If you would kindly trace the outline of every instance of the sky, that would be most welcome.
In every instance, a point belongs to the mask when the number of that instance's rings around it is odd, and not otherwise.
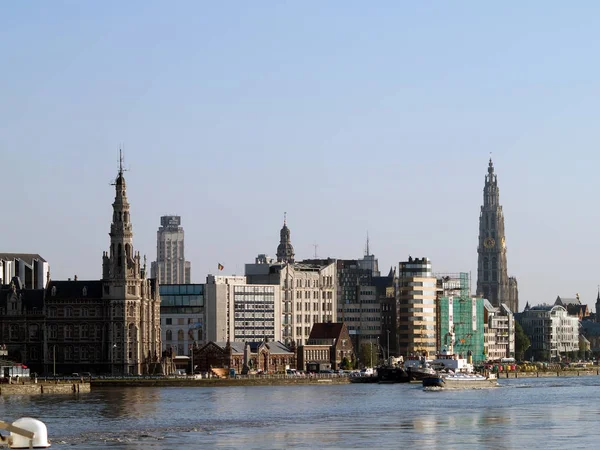
[[[434,272],[471,272],[473,290],[476,284],[479,210],[489,157],[494,159],[504,213],[509,274],[518,278],[521,307],[579,295],[593,308],[600,282],[598,226],[600,76],[600,3],[535,1],[525,3],[439,2],[282,1],[246,2],[63,1],[30,3],[9,0],[0,3],[0,159],[3,207],[0,223],[0,251],[38,253],[50,262],[52,279],[100,279],[102,252],[108,249],[119,147],[124,150],[135,247],[151,261],[156,258],[156,235],[161,215],[180,215],[185,232],[185,257],[192,262],[192,281],[200,283],[222,263],[226,274],[241,274],[260,252],[275,255],[285,211],[297,259],[318,257],[361,258],[367,237],[383,272],[412,256],[431,258]]]

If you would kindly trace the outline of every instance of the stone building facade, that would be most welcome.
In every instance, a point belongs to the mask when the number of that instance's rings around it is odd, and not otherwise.
[[[484,195],[484,201],[481,209],[479,223],[478,263],[477,294],[489,300],[492,305],[497,307],[504,302],[512,312],[518,311],[518,286],[516,278],[508,276],[507,267],[507,252],[503,211],[499,201],[499,189],[492,161],[490,158],[488,172],[485,178]]]
[[[313,325],[307,344],[298,347],[298,364],[297,368],[300,370],[309,370],[311,365],[318,364],[319,369],[327,369],[338,370],[342,368],[344,359],[347,359],[351,364],[356,358],[351,340],[347,327],[344,323],[317,323]]]
[[[66,281],[49,280],[45,289],[31,290],[21,289],[15,280],[0,301],[0,335],[6,336],[9,357],[29,365],[34,372],[49,374],[55,373],[68,374],[85,371],[96,373],[123,374],[135,374],[161,372],[160,299],[156,280],[147,279],[145,257],[143,264],[139,253],[134,251],[130,209],[126,194],[126,186],[121,164],[114,186],[116,191],[110,233],[110,250],[102,255],[102,280],[79,280],[75,277]]]
[[[213,369],[218,368],[235,369],[236,373],[241,374],[249,371],[267,373],[284,373],[286,369],[294,368],[296,364],[296,357],[294,351],[286,347],[283,343],[275,341],[241,342],[216,342],[212,341],[194,350],[194,358],[195,372],[209,372]]]

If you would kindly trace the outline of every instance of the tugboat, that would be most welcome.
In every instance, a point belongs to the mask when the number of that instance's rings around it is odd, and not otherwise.
[[[409,377],[410,381],[419,381],[427,377],[433,376],[437,374],[436,370],[433,369],[427,361],[425,356],[415,357],[410,355],[405,362],[404,367]]]
[[[410,377],[404,368],[396,366],[386,366],[377,368],[378,379],[378,383],[382,384],[397,383],[406,383],[410,381]]]

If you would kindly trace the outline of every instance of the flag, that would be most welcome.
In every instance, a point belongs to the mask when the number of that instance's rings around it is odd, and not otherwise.
[[[218,270],[221,271],[225,268],[224,267],[222,264],[218,263]]]

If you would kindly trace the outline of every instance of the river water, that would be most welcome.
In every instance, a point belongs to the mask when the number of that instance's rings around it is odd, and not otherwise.
[[[426,392],[417,384],[378,385],[374,384],[227,387],[219,388],[96,388],[89,394],[61,396],[9,396],[0,398],[0,419],[10,422],[27,415],[46,422],[53,449],[194,449],[217,448],[238,449],[321,448],[438,448],[461,449],[598,448],[600,409],[600,377],[585,377],[500,380],[501,387],[494,389]]]

